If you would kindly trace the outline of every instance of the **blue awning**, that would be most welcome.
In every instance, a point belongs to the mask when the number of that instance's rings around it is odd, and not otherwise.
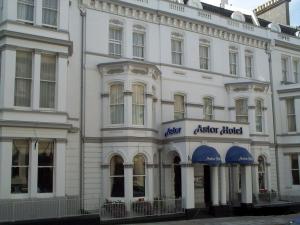
[[[240,164],[244,165],[253,164],[254,161],[252,156],[247,149],[244,148],[239,146],[232,146],[227,152],[226,157],[225,159],[226,163],[231,164]]]
[[[203,145],[201,146],[199,146],[194,152],[192,158],[192,163],[198,163],[212,165],[210,166],[219,165],[221,162],[221,158],[219,154],[215,148],[209,146]]]

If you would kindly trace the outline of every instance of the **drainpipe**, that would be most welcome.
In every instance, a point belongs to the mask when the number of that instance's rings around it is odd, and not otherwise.
[[[84,8],[80,8],[81,23],[81,60],[80,91],[80,203],[81,209],[84,209],[84,199],[83,201],[84,195],[84,148],[85,126],[85,93],[84,95],[85,89],[85,46],[86,18],[86,11]]]
[[[276,167],[277,185],[277,187],[279,199],[281,198],[280,186],[279,175],[279,155],[277,139],[277,127],[275,109],[275,103],[274,86],[272,64],[272,56],[271,51],[270,44],[266,44],[265,49],[265,51],[268,56],[269,67],[270,75],[271,94],[272,102],[272,109],[273,125],[273,129],[274,143],[275,151]]]

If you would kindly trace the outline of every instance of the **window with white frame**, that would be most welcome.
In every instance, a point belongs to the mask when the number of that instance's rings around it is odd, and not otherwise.
[[[132,101],[132,120],[133,124],[138,125],[144,125],[144,119],[145,101],[145,86],[142,84],[135,84],[131,87],[133,88]]]
[[[38,146],[38,167],[37,192],[40,193],[52,193],[53,191],[54,179],[54,143],[53,141],[48,141],[44,140],[46,141],[39,141]]]
[[[203,107],[204,113],[204,119],[208,120],[212,120],[213,118],[213,98],[209,97],[205,97],[203,98],[204,102],[204,109]]]
[[[233,75],[237,75],[238,73],[238,53],[237,48],[233,47],[230,47],[229,52],[229,60],[230,74]]]
[[[4,20],[3,19],[3,0],[0,0],[0,21]]]
[[[245,123],[249,122],[248,121],[248,99],[244,98],[240,98],[242,99],[238,99],[235,101],[236,115],[236,122]]]
[[[288,128],[288,132],[296,132],[296,120],[295,107],[295,103],[294,98],[288,98],[287,100],[286,98],[287,115]]]
[[[283,56],[281,59],[282,75],[282,80],[283,82],[287,82],[288,80],[288,76],[289,72],[288,67],[288,57]]]
[[[44,25],[56,27],[57,26],[58,4],[58,0],[43,0],[42,11],[42,21]]]
[[[134,157],[133,168],[133,197],[145,197],[145,186],[146,178],[145,159],[143,155],[139,154]]]
[[[299,167],[299,155],[297,154],[292,154],[290,155],[291,165],[291,170],[292,184],[295,185],[300,185]]]
[[[124,85],[122,84],[114,84],[110,86],[110,115],[111,123],[114,124],[123,124],[124,122]]]
[[[293,67],[294,77],[295,83],[300,83],[300,65],[299,60],[293,60]]]
[[[32,52],[21,51],[17,51],[16,54],[16,67],[15,84],[14,106],[30,107],[31,105],[31,97],[32,75]]]
[[[255,116],[256,128],[256,132],[262,132],[263,130],[263,101],[259,99],[256,99],[255,102]]]
[[[200,42],[199,50],[200,60],[200,69],[207,70],[209,70],[210,64],[210,46],[208,41],[204,40],[203,40],[201,41]]]
[[[56,60],[57,60],[55,55],[42,54],[41,57],[41,62],[40,83],[40,107],[43,108],[55,108],[56,86]]]
[[[172,64],[183,65],[183,40],[181,36],[177,35],[178,36],[172,35],[171,43],[172,59]]]
[[[266,190],[266,165],[265,158],[263,156],[259,156],[258,159],[258,175],[259,191],[262,192]]]
[[[33,22],[34,14],[34,0],[18,0],[17,5],[17,16],[18,20],[21,20],[27,22]]]
[[[144,60],[145,54],[145,33],[140,31],[134,31],[133,34],[133,58],[136,59],[140,60]]]
[[[110,25],[109,30],[109,54],[115,56],[121,57],[122,53],[123,37],[123,28],[120,26],[114,25]]]
[[[116,156],[113,156],[110,162],[110,173],[111,191],[111,197],[124,197],[124,162],[122,157],[118,155],[114,155]]]
[[[28,193],[29,185],[29,154],[30,144],[28,140],[14,140],[12,144],[13,144],[12,155],[12,159],[11,180],[11,193],[14,194],[23,194]]]
[[[253,61],[253,54],[252,56],[251,52],[246,52],[245,57],[245,67],[246,77],[251,78],[253,77],[253,68],[254,70]]]
[[[185,116],[185,99],[184,95],[179,94],[175,94],[174,97],[174,118],[175,120],[179,119],[183,119]]]

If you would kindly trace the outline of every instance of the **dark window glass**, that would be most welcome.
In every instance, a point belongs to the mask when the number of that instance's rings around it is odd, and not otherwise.
[[[124,170],[123,159],[119,156],[115,156],[111,159],[110,168],[111,186],[111,197],[124,197]]]

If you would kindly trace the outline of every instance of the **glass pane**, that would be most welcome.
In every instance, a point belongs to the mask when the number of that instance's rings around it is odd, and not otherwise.
[[[134,176],[133,179],[133,197],[144,197],[145,195],[145,177],[143,176]]]
[[[15,140],[17,141],[13,141],[12,159],[12,165],[15,166],[28,166],[29,164],[29,142],[25,140]]]
[[[299,185],[300,183],[299,174],[299,170],[293,170],[292,173],[292,180],[294,185]]]
[[[263,173],[259,173],[259,190],[265,190],[265,174]]]
[[[16,56],[16,77],[29,78],[33,77],[32,76],[32,54],[31,52],[27,52],[17,51]]]
[[[134,157],[134,162],[133,175],[145,175],[145,160],[143,156],[139,155]]]
[[[290,114],[295,114],[295,111],[294,100],[295,99],[291,98],[286,100],[287,102],[287,113]]]
[[[112,177],[111,180],[111,197],[124,197],[124,177]]]
[[[49,193],[53,192],[53,168],[38,168],[38,190],[37,188],[38,193]]]
[[[53,166],[54,152],[54,144],[53,142],[41,141],[38,144],[38,166]]]
[[[18,0],[18,2],[17,15],[18,19],[29,21],[33,21],[34,7],[34,0]]]
[[[15,194],[18,193],[28,193],[28,167],[12,167],[11,186],[11,193]]]
[[[124,176],[124,172],[123,159],[119,156],[114,156],[111,160],[110,168],[110,172],[111,176]]]
[[[49,8],[57,10],[58,8],[57,0],[43,0],[43,7]]]
[[[291,163],[292,169],[294,169],[298,170],[299,168],[298,158],[298,154],[292,154],[291,157]]]
[[[54,81],[56,80],[56,56],[54,55],[42,55],[41,60],[41,80]]]
[[[43,108],[54,108],[55,106],[55,95],[56,83],[54,82],[45,82],[41,81],[40,86],[40,107]]]

